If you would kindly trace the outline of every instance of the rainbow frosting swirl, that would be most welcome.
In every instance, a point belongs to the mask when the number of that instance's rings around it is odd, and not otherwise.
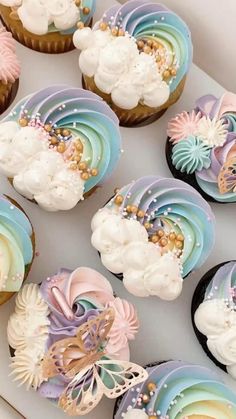
[[[37,92],[23,99],[0,124],[0,172],[13,179],[13,184],[17,191],[27,198],[36,201],[42,208],[51,211],[72,209],[80,199],[84,199],[84,195],[103,183],[113,171],[120,157],[121,141],[119,130],[118,119],[109,107],[96,95],[78,88],[63,86],[53,86]]]
[[[121,400],[113,419],[154,419],[154,417],[162,419],[181,419],[185,418],[194,419],[208,419],[212,418],[223,419],[234,419],[236,415],[236,396],[234,392],[223,383],[216,373],[209,369],[201,366],[185,363],[181,361],[167,361],[147,368],[149,376],[146,382],[126,393]]]
[[[182,288],[182,278],[189,274],[192,270],[200,267],[205,261],[210,253],[214,243],[215,229],[214,216],[209,206],[195,190],[181,181],[153,176],[146,176],[120,189],[116,195],[103,209],[98,211],[92,221],[92,244],[100,252],[103,264],[112,272],[116,274],[123,273],[124,284],[130,292],[140,296],[157,295],[165,299],[172,299],[178,296]]]
[[[236,341],[236,262],[232,261],[224,264],[216,269],[213,277],[209,280],[205,290],[203,298],[194,315],[194,321],[195,325],[206,341],[207,348],[212,355],[214,361],[224,369],[236,380],[236,354],[235,356]],[[203,286],[200,281],[199,287]],[[196,290],[196,297],[199,295]]]
[[[181,173],[187,173],[186,182],[190,174],[196,187],[207,196],[216,201],[225,203],[232,202],[236,202],[236,122],[235,114],[236,110],[236,95],[227,91],[218,99],[212,95],[206,95],[197,100],[195,109],[191,113],[183,112],[172,119],[169,123],[167,132],[171,142],[175,144],[171,151],[171,157],[173,166],[178,170],[180,177],[182,177]]]
[[[33,233],[31,224],[24,212],[9,199],[1,194],[0,197],[0,305],[1,303],[1,292],[15,292],[19,290],[26,275],[33,258],[33,247],[31,238]]]

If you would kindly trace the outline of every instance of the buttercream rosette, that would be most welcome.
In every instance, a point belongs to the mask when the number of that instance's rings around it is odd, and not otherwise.
[[[121,150],[121,141],[117,117],[108,106],[96,95],[78,88],[63,86],[53,86],[39,91],[21,100],[0,124],[0,172],[10,179],[15,189],[26,198],[34,201],[47,211],[68,210],[72,208],[81,200],[102,184],[112,173],[119,159]]]
[[[20,72],[20,64],[16,54],[15,43],[14,39],[12,37],[11,33],[7,32],[4,27],[0,27],[0,115],[4,112],[14,99],[18,89],[19,80]]]
[[[236,287],[236,262],[232,261],[217,266],[211,270],[203,277],[198,286],[193,297],[192,310],[194,328],[198,338],[203,348],[213,361],[221,368],[227,372],[236,380]]]
[[[116,419],[152,419],[156,418],[165,419],[199,418],[204,419],[212,418],[223,419],[234,419],[236,415],[236,394],[228,387],[224,383],[220,377],[213,371],[200,365],[196,365],[179,361],[170,361],[153,364],[147,367],[148,379],[142,384],[129,391],[117,402],[113,418]]]
[[[131,0],[122,5],[114,6],[104,13],[100,21],[95,24],[92,30],[88,28],[78,29],[74,34],[74,44],[81,52],[79,59],[79,67],[82,72],[85,87],[97,93],[105,99],[117,114],[122,125],[133,125],[147,120],[151,117],[156,118],[178,99],[182,92],[185,80],[192,58],[192,51],[191,36],[187,25],[173,12],[162,5],[140,0]]]
[[[148,176],[139,179],[120,189],[107,205],[96,213],[92,221],[92,244],[100,253],[102,262],[105,267],[120,278],[129,292],[140,297],[146,297],[152,295],[158,296],[165,300],[172,300],[178,297],[182,290],[183,280],[190,272],[202,266],[212,250],[215,234],[215,225],[214,216],[209,205],[194,189],[181,181],[153,176]]]
[[[223,203],[236,202],[236,125],[235,121],[236,103],[236,95],[227,91],[218,99],[212,95],[206,95],[197,100],[196,105],[194,110],[188,113],[185,111],[177,115],[169,122],[167,131],[168,137],[166,151],[167,160],[170,168],[174,176],[183,180],[189,183],[193,186],[208,200]]]
[[[90,405],[90,396],[97,404],[103,394],[106,387],[111,392],[116,379],[111,383],[112,372],[118,376],[116,387],[117,396],[130,387],[133,379],[135,384],[142,381],[147,377],[143,369],[129,362],[130,355],[129,342],[134,339],[139,327],[139,323],[136,310],[129,302],[114,296],[112,287],[105,277],[90,268],[80,267],[73,271],[62,269],[56,274],[44,280],[41,285],[31,283],[24,286],[16,298],[15,310],[9,319],[7,333],[12,355],[11,363],[12,375],[15,381],[29,389],[33,387],[41,396],[57,403],[68,415],[84,414],[95,406]],[[122,369],[129,369],[129,382],[124,385],[125,377],[121,389],[119,381]],[[73,410],[71,398],[76,399],[76,407],[81,410]],[[76,382],[72,394],[70,394],[70,387]],[[132,378],[132,368],[138,374]],[[114,399],[115,394],[108,394]],[[91,394],[89,390],[91,385]]]
[[[12,33],[17,40],[30,48],[43,52],[52,53],[65,52],[73,49],[72,35],[76,29],[78,21],[84,25],[90,24],[95,11],[96,0],[6,0],[0,0],[0,7],[1,17],[4,24]]]
[[[26,278],[29,272],[34,257],[35,243],[33,228],[29,219],[21,207],[16,202],[4,195],[0,195],[0,306],[4,303],[16,292],[18,292],[23,282]]]

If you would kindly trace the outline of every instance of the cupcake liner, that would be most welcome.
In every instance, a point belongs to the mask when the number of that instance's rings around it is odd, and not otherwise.
[[[207,337],[200,332],[196,326],[194,320],[194,316],[196,311],[200,305],[204,300],[205,292],[210,282],[216,273],[221,267],[230,262],[231,261],[227,261],[217,265],[208,271],[201,279],[198,284],[196,288],[192,299],[191,310],[191,316],[193,328],[197,338],[204,351],[207,355],[214,363],[214,364],[227,373],[226,366],[220,363],[213,355],[209,350],[207,344]]]
[[[73,42],[73,34],[62,34],[58,32],[53,33],[49,33],[45,35],[37,35],[30,32],[25,29],[22,24],[20,20],[16,20],[11,18],[12,8],[0,5],[0,14],[2,22],[8,31],[10,31],[15,39],[22,44],[29,48],[40,52],[54,54],[62,53],[70,51],[75,49]],[[89,24],[90,26],[92,23],[92,19]]]
[[[14,100],[16,96],[18,90],[19,84],[19,79],[18,79],[14,82],[16,83],[12,83],[2,84],[4,83],[0,82],[0,115],[9,107]]]
[[[35,254],[35,246],[36,248],[35,239],[35,234],[32,223],[31,222],[28,217],[28,216],[21,206],[13,199],[6,195],[5,196],[9,201],[10,202],[21,210],[27,217],[31,224],[32,228],[31,242],[33,247],[33,255],[31,263],[25,266],[25,273],[24,278],[22,284],[27,278],[34,260]],[[4,304],[6,302],[15,294],[17,293],[13,292],[7,292],[1,291],[0,294],[0,306]]]
[[[114,104],[111,98],[111,94],[106,94],[101,91],[97,87],[94,81],[94,78],[90,78],[84,75],[82,77],[82,84],[84,89],[89,90],[95,93],[104,99],[116,114],[120,121],[120,125],[127,127],[144,126],[149,124],[157,120],[164,114],[166,110],[178,100],[181,95],[183,91],[186,79],[186,76],[182,79],[177,87],[171,94],[167,102],[161,106],[157,108],[152,108],[145,105],[140,104],[133,109],[129,110],[122,109]]]
[[[171,158],[174,145],[170,142],[170,138],[168,137],[166,142],[166,146],[165,150],[167,163],[170,170],[174,178],[179,179],[183,181],[191,186],[201,194],[203,198],[209,202],[212,202],[220,204],[227,204],[227,202],[219,201],[215,200],[214,198],[203,191],[198,184],[196,180],[196,178],[194,174],[183,173],[179,170],[176,169],[172,162],[172,158]]]

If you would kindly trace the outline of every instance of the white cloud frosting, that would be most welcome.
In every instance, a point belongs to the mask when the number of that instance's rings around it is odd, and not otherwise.
[[[119,214],[107,208],[104,208],[96,213],[92,220],[92,228],[93,232],[91,241],[93,246],[100,252],[102,262],[107,269],[116,274],[123,273],[123,282],[128,291],[136,296],[145,297],[154,295],[166,300],[173,300],[181,293],[183,280],[181,274],[181,266],[179,260],[174,254],[170,253],[162,255],[159,246],[148,241],[148,234],[145,228],[138,221],[124,218]]]
[[[76,31],[73,38],[76,48],[80,49],[79,66],[83,74],[89,77],[94,77],[95,83],[100,90],[105,93],[110,94],[114,103],[121,108],[126,109],[132,109],[141,103],[151,107],[159,107],[169,99],[170,91],[168,84],[163,81],[156,64],[154,56],[139,52],[136,41],[128,35],[117,37],[112,36],[109,28],[105,31],[97,30],[92,31],[90,28],[84,28]]]
[[[0,4],[10,7],[18,7],[17,12],[20,19],[24,27],[29,31],[37,35],[42,35],[47,34],[49,25],[53,23],[59,31],[67,30],[74,27],[80,18],[80,12],[79,7],[76,6],[74,0],[0,0]]]
[[[236,379],[236,313],[232,308],[228,307],[223,299],[213,299],[204,301],[198,308],[194,316],[195,323],[199,331],[207,337],[207,345],[210,351],[217,360],[226,366],[228,372],[232,377]]]
[[[124,414],[123,419],[147,419],[149,418],[145,411],[141,409],[130,409]]]
[[[49,149],[48,145],[48,141],[44,133],[39,129],[29,126],[21,128],[16,122],[3,122],[0,126],[0,171],[8,177],[13,179],[13,185],[18,192],[29,199],[33,199],[44,209],[48,211],[68,210],[74,207],[83,198],[84,184],[79,172],[70,170],[67,164],[60,153]]]

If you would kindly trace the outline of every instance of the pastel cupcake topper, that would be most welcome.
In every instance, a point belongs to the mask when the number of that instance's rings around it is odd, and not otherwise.
[[[194,295],[193,302],[196,309],[193,315],[194,324],[199,340],[203,347],[217,365],[227,372],[236,380],[236,357],[235,352],[236,330],[236,261],[231,261],[215,268],[203,277],[198,286]]]
[[[40,287],[35,284],[26,285],[19,294],[16,300],[16,308],[8,323],[8,337],[9,343],[14,352],[11,366],[13,375],[16,381],[26,385],[28,389],[32,387],[44,397],[57,401],[58,405],[70,416],[85,415],[94,409],[104,395],[110,398],[116,398],[133,386],[139,384],[147,378],[147,373],[143,368],[129,362],[128,340],[133,339],[138,329],[138,323],[136,311],[131,304],[124,300],[114,297],[112,289],[109,283],[102,275],[88,268],[79,268],[73,272],[66,270],[62,270],[56,275],[44,281]]]
[[[79,65],[84,77],[85,86],[89,89],[92,84],[92,80],[99,91],[114,109],[122,121],[127,123],[145,118],[165,109],[177,100],[183,89],[184,81],[192,59],[192,47],[190,33],[185,23],[174,13],[162,5],[138,0],[132,0],[123,5],[117,5],[105,12],[101,20],[95,24],[93,30],[86,28],[79,29],[74,35],[74,44],[81,52],[79,60]],[[125,121],[125,112],[119,112],[119,110],[136,110],[136,115],[128,113]],[[139,110],[137,105],[143,105],[143,115],[138,116]]]
[[[195,109],[189,113],[183,112],[174,117],[168,124],[168,134],[170,143],[167,147],[167,157],[170,168],[175,176],[181,178],[196,187],[207,199],[224,203],[236,201],[236,127],[235,119],[236,105],[236,96],[232,93],[225,93],[218,99],[212,95],[206,95],[197,100]]]
[[[155,295],[165,300],[173,300],[182,292],[183,280],[189,273],[202,265],[210,253],[214,243],[215,229],[214,216],[209,206],[195,190],[183,182],[172,179],[162,178],[155,176],[146,176],[121,188],[105,207],[97,212],[92,221],[92,244],[100,252],[102,264],[110,271],[122,279],[127,290],[137,296],[144,297]]]
[[[8,177],[17,191],[28,199],[33,200],[47,211],[67,210],[72,208],[100,185],[111,175],[119,159],[121,151],[121,141],[117,117],[105,103],[96,95],[78,88],[63,86],[52,86],[27,97],[20,102],[0,124],[0,172]]]

